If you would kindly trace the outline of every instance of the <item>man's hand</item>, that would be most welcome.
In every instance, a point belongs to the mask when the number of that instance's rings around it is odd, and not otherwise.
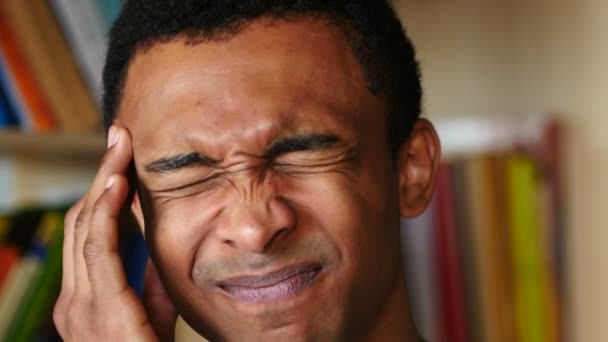
[[[133,289],[128,286],[118,250],[118,217],[129,192],[126,172],[133,157],[130,135],[124,128],[113,126],[110,130],[108,138],[108,148],[95,179],[86,195],[69,210],[65,219],[63,254],[63,272],[61,292],[53,313],[55,324],[62,338],[67,341],[150,341],[172,339],[176,314],[172,304],[165,295],[155,270],[149,266],[146,278],[146,297],[151,300],[145,306],[141,303]],[[154,323],[162,329],[157,334],[149,317],[155,317]],[[158,311],[159,316],[151,312],[147,313],[145,308]],[[155,322],[159,319],[166,321]]]

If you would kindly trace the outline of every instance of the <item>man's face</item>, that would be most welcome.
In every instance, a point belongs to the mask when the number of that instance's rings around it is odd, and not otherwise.
[[[314,340],[347,338],[370,327],[396,281],[399,268],[399,211],[397,201],[397,175],[386,145],[384,100],[369,93],[363,73],[342,33],[331,25],[312,20],[287,23],[256,22],[229,40],[188,45],[181,39],[155,45],[137,55],[130,66],[117,121],[130,130],[146,220],[145,231],[153,258],[169,294],[185,319],[200,332],[231,339]]]

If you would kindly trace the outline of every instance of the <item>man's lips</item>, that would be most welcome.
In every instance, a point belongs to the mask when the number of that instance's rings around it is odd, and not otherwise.
[[[243,276],[235,277],[219,282],[218,286],[236,300],[248,303],[259,303],[279,301],[293,296],[299,293],[311,283],[322,270],[322,266],[318,264],[307,264],[305,265],[296,265],[284,268],[278,271],[258,276]]]

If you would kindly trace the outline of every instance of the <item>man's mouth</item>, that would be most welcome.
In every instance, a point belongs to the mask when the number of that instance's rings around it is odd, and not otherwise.
[[[273,302],[287,299],[296,295],[312,283],[321,271],[323,267],[318,264],[307,264],[303,265],[296,265],[284,268],[278,271],[258,276],[241,276],[227,279],[218,283],[218,286],[225,292],[233,298],[241,302],[255,304]]]

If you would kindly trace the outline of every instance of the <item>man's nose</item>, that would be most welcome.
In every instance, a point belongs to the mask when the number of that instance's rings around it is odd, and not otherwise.
[[[220,222],[217,228],[217,235],[222,243],[239,250],[250,253],[263,253],[268,251],[274,243],[279,243],[279,240],[289,233],[294,227],[296,222],[295,214],[289,204],[285,199],[278,197],[272,197],[265,199],[260,198],[254,199],[242,199],[235,203],[223,213],[223,217]]]

